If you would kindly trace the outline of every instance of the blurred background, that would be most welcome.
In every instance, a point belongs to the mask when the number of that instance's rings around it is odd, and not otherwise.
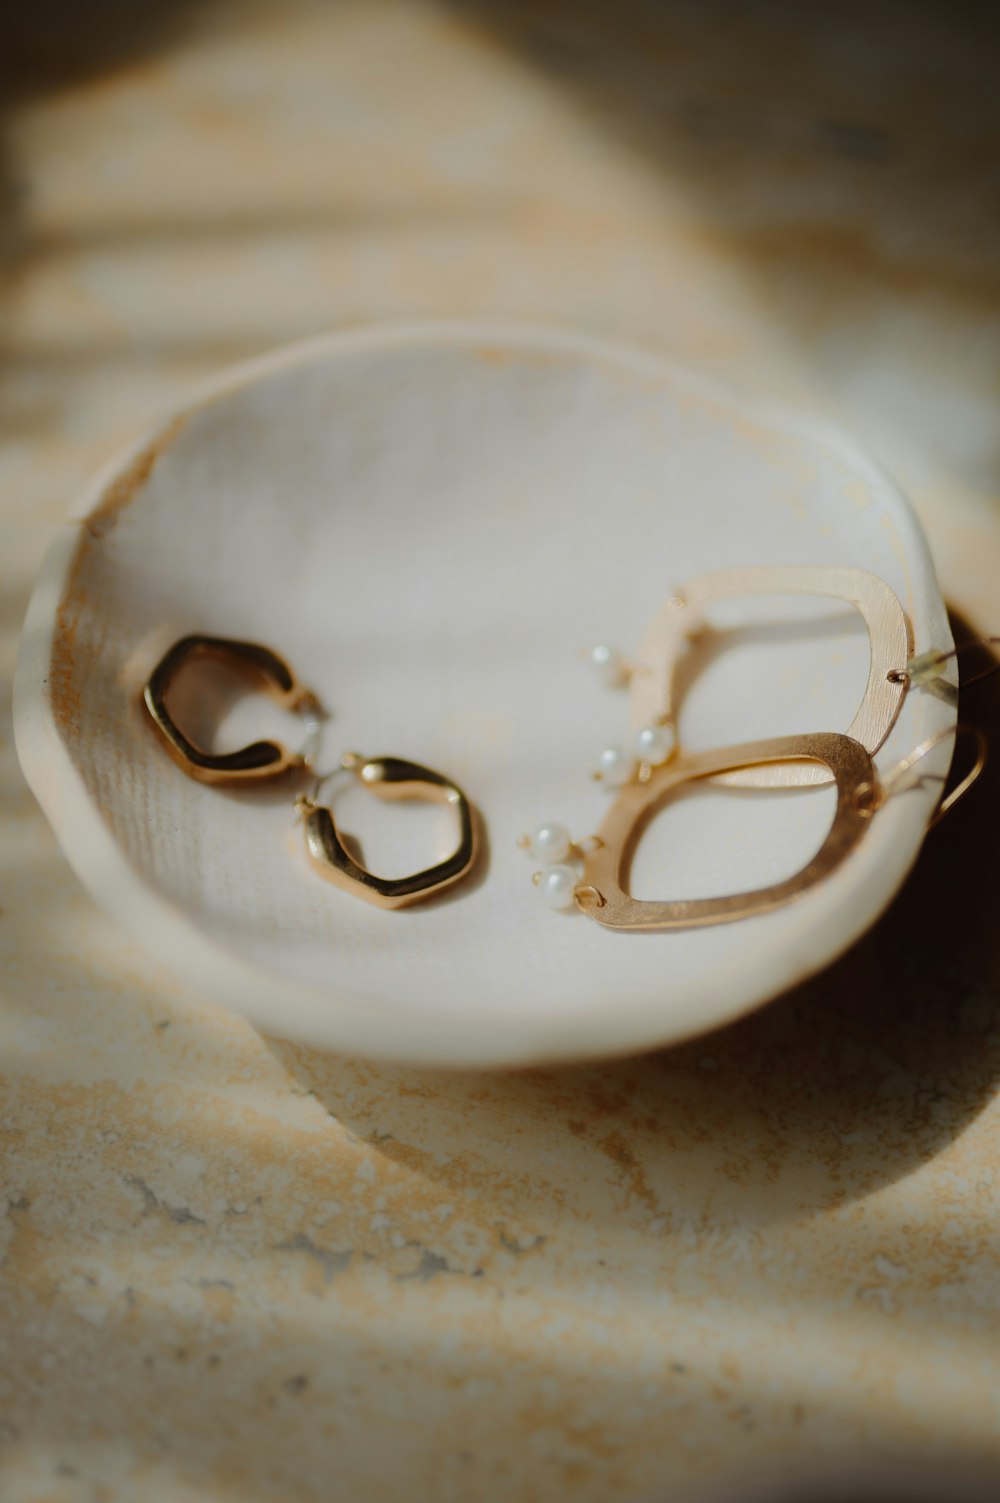
[[[16,771],[5,692],[2,756],[3,1129],[9,1149],[1,1241],[0,1498],[19,1500],[386,1500],[404,1496],[489,1503],[677,1497],[795,1460],[834,1467],[843,1456],[940,1454],[1000,1464],[998,1241],[1000,959],[993,936],[1000,878],[981,847],[1000,810],[997,781],[954,821],[893,912],[833,973],[720,1038],[647,1061],[485,1082],[352,1066],[271,1040],[179,991],[89,909]],[[32,574],[75,493],[122,440],[220,366],[316,331],[401,316],[496,314],[553,320],[647,345],[842,421],[898,476],[919,509],[961,630],[997,630],[1000,622],[1000,9],[968,0],[700,0],[25,0],[0,18],[0,666],[7,684]],[[412,1224],[399,1245],[379,1232],[380,1198],[402,1193]],[[336,1204],[358,1250],[352,1264],[329,1228]]]
[[[71,486],[113,438],[216,366],[320,329],[400,315],[498,313],[560,320],[651,344],[839,415],[878,451],[925,507],[946,503],[950,528],[977,526],[977,507],[995,498],[1000,454],[996,401],[1000,356],[1000,123],[993,67],[1000,31],[994,4],[853,0],[833,6],[778,0],[452,0],[146,0],[43,0],[5,8],[0,56],[5,100],[0,168],[5,427],[21,446],[44,430],[49,464],[54,443],[73,445],[55,485]],[[1,480],[22,494],[27,476],[8,449]]]

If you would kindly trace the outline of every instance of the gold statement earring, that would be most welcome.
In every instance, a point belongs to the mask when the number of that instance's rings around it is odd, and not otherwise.
[[[664,931],[703,927],[750,918],[794,902],[832,873],[856,847],[889,797],[920,781],[911,771],[933,747],[959,732],[949,729],[925,740],[882,781],[867,750],[852,738],[835,732],[790,736],[684,756],[654,770],[644,783],[637,780],[621,791],[595,835],[575,844],[562,826],[548,825],[519,841],[538,859],[546,859],[539,845],[559,853],[559,860],[535,874],[535,882],[549,907],[577,908],[606,927],[629,931]],[[776,768],[798,761],[816,762],[825,768],[837,788],[837,803],[830,830],[816,855],[794,876],[770,886],[723,897],[662,902],[634,899],[627,891],[630,865],[638,841],[651,819],[675,793],[691,782],[758,767]],[[976,727],[958,727],[974,737],[977,749],[973,767],[940,804],[931,825],[936,824],[978,778],[987,760],[985,738]]]
[[[960,648],[912,655],[912,631],[898,598],[885,582],[860,569],[819,566],[776,566],[722,571],[700,577],[661,607],[646,635],[635,667],[609,646],[594,648],[590,661],[604,684],[630,688],[634,745],[607,747],[593,776],[618,795],[596,834],[576,843],[562,824],[544,823],[517,841],[541,865],[534,878],[544,900],[554,909],[576,907],[611,928],[667,930],[729,922],[762,913],[795,900],[833,871],[858,844],[877,809],[904,784],[904,774],[950,731],[926,741],[881,783],[871,758],[890,734],[908,689],[917,686],[935,687],[944,665]],[[704,629],[702,607],[724,596],[761,593],[826,595],[852,603],[864,620],[869,635],[870,663],[866,692],[848,732],[783,737],[691,755],[678,752],[674,674],[684,643]],[[684,785],[703,779],[742,787],[777,788],[836,783],[837,806],[827,838],[814,858],[795,876],[769,887],[720,898],[665,903],[639,902],[627,893],[629,869],[637,842],[654,814]],[[983,737],[965,726],[978,739],[975,767],[939,807],[934,823],[977,779],[986,758]]]
[[[316,695],[299,683],[290,667],[276,652],[254,642],[191,634],[176,642],[158,663],[143,690],[143,701],[146,711],[167,752],[189,777],[204,783],[252,783],[309,767],[317,744],[324,713]],[[272,740],[257,741],[231,753],[212,754],[197,746],[176,724],[165,704],[170,686],[183,666],[202,657],[220,660],[253,676],[281,708],[303,715],[307,731],[303,747],[295,752]]]
[[[453,808],[458,820],[458,843],[452,855],[429,868],[402,878],[382,878],[371,872],[350,854],[343,842],[330,807],[317,802],[320,790],[337,772],[318,778],[310,796],[300,796],[294,805],[304,824],[308,860],[315,871],[336,886],[381,908],[395,909],[428,899],[463,879],[469,873],[477,857],[478,845],[475,813],[463,792],[453,781],[429,768],[395,757],[365,758],[352,752],[342,756],[340,769],[350,772],[375,796],[384,800],[419,799]]]
[[[653,618],[640,648],[636,667],[630,668],[608,647],[595,648],[591,661],[606,682],[629,685],[634,748],[610,747],[601,756],[597,774],[612,786],[624,786],[637,771],[643,781],[654,767],[667,762],[677,746],[675,672],[685,644],[705,628],[704,609],[718,599],[751,595],[809,595],[829,597],[851,603],[860,614],[868,631],[870,654],[869,676],[859,708],[846,733],[873,755],[882,747],[896,720],[915,669],[924,668],[925,674],[941,661],[939,654],[924,654],[928,661],[910,659],[913,633],[896,594],[883,580],[865,570],[836,566],[778,565],[727,569],[700,576],[669,598]],[[730,786],[775,788],[825,784],[834,780],[830,769],[818,762],[788,762],[742,768],[725,774],[718,780]]]
[[[595,777],[613,787],[626,785],[636,773],[643,782],[655,767],[666,763],[677,749],[675,672],[686,644],[705,630],[704,608],[718,599],[756,594],[792,594],[826,596],[853,604],[867,626],[870,654],[869,674],[861,704],[846,732],[873,756],[884,745],[910,689],[927,689],[956,704],[958,691],[942,677],[949,659],[1000,642],[997,636],[982,636],[944,650],[932,648],[912,657],[912,630],[897,596],[885,582],[869,572],[849,567],[784,565],[727,569],[700,576],[664,602],[647,631],[634,667],[617,650],[605,645],[594,648],[589,659],[602,682],[609,687],[629,687],[633,749],[617,746],[603,751]],[[828,784],[833,778],[828,768],[817,763],[790,762],[772,766],[749,767],[721,775],[717,781],[729,786],[773,788]],[[962,681],[965,690],[1000,671],[996,663]]]

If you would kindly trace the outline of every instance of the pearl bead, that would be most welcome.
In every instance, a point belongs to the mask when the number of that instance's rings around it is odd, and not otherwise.
[[[578,884],[578,874],[572,866],[565,864],[556,864],[545,869],[541,874],[538,885],[543,901],[552,909],[566,909],[573,905],[575,890]]]
[[[601,779],[611,787],[621,787],[630,781],[636,769],[635,758],[625,749],[616,746],[607,748],[600,755],[598,766]]]
[[[625,682],[627,675],[623,657],[617,650],[606,644],[600,644],[592,649],[590,656],[590,663],[599,680],[608,688],[618,688]]]
[[[572,843],[570,832],[564,825],[556,822],[546,822],[535,827],[531,832],[528,844],[529,854],[536,860],[546,865],[564,862],[569,855]]]
[[[635,750],[640,761],[656,766],[666,763],[676,751],[676,735],[672,724],[654,724],[642,728],[637,734],[635,740]]]

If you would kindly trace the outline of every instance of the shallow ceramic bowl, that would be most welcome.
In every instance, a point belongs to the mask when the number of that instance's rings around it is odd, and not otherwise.
[[[608,797],[588,776],[601,747],[628,734],[628,703],[594,682],[580,650],[607,639],[629,651],[666,593],[696,573],[735,564],[826,563],[863,566],[889,581],[911,619],[917,652],[952,642],[919,524],[892,483],[841,437],[733,398],[657,359],[546,329],[445,324],[330,336],[233,371],[107,469],[74,510],[75,527],[52,548],[33,596],[18,666],[15,727],[23,769],[81,879],[104,906],[184,978],[271,1030],[370,1057],[482,1066],[598,1056],[670,1043],[732,1019],[823,966],[862,932],[888,903],[916,856],[940,786],[928,782],[890,800],[846,864],[791,907],[746,921],[695,932],[630,935],[543,908],[515,837],[537,818],[563,819],[578,836],[596,828]],[[167,644],[190,631],[259,640],[281,652],[332,711],[320,760],[332,764],[343,749],[398,755],[437,767],[462,785],[481,813],[487,844],[474,877],[429,905],[385,913],[326,885],[309,869],[292,809],[295,784],[234,793],[193,783],[163,752],[140,709],[141,686]],[[720,607],[719,624],[744,625],[690,675],[679,728],[689,749],[810,730],[846,730],[867,680],[868,638],[849,606],[778,599]],[[801,867],[818,846],[833,814],[832,790],[738,791],[702,787],[677,800],[655,822],[638,851],[631,884],[638,897],[696,897],[768,885]],[[374,867],[389,877],[443,855],[450,834],[427,807],[381,806],[357,789],[337,809]],[[270,703],[205,679],[188,683],[186,710],[206,736],[221,705],[219,746],[276,728]],[[947,695],[912,691],[878,763],[883,770],[955,719]],[[948,744],[924,764],[931,774],[947,770]]]

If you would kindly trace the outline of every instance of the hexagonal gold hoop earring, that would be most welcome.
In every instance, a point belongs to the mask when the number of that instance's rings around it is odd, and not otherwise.
[[[584,851],[582,879],[573,896],[579,909],[608,928],[631,931],[661,931],[694,928],[737,921],[773,910],[797,900],[839,866],[861,840],[885,794],[866,748],[853,739],[835,732],[777,738],[678,758],[653,770],[648,782],[631,784],[622,791]],[[627,891],[628,873],[636,845],[644,829],[669,797],[687,783],[754,766],[797,762],[804,759],[824,765],[837,785],[837,805],[832,825],[820,849],[805,867],[788,879],[760,889],[723,897],[661,902],[635,899]]]
[[[378,798],[391,801],[417,799],[448,806],[456,812],[459,827],[458,844],[450,857],[422,871],[400,878],[380,878],[357,861],[345,847],[330,807],[317,802],[320,788],[334,773],[319,778],[310,796],[299,796],[295,805],[304,823],[308,859],[315,872],[344,891],[384,909],[396,909],[426,900],[462,880],[472,869],[479,850],[475,813],[461,789],[448,778],[427,767],[396,757],[365,758],[348,752],[341,759],[341,768],[350,771]]]
[[[886,741],[899,713],[909,682],[907,667],[912,649],[912,630],[898,597],[883,580],[864,570],[836,566],[780,565],[726,569],[699,576],[660,608],[645,636],[630,683],[630,716],[634,728],[676,723],[674,675],[683,644],[700,626],[702,608],[721,598],[765,594],[824,595],[850,603],[860,613],[868,632],[870,652],[869,676],[861,704],[846,733],[873,756]],[[726,774],[718,780],[729,785],[775,788],[830,783],[831,770],[819,764],[784,762],[779,765],[747,767]]]
[[[276,653],[259,644],[240,640],[191,634],[176,642],[158,663],[143,690],[143,701],[146,711],[167,752],[189,777],[204,783],[252,783],[310,766],[309,742],[315,740],[323,713],[315,694],[300,684],[288,664]],[[305,716],[307,728],[307,746],[300,751],[291,751],[277,741],[261,740],[229,753],[211,754],[195,744],[177,725],[165,704],[169,688],[183,666],[199,658],[215,658],[252,675],[272,700],[285,709]]]

